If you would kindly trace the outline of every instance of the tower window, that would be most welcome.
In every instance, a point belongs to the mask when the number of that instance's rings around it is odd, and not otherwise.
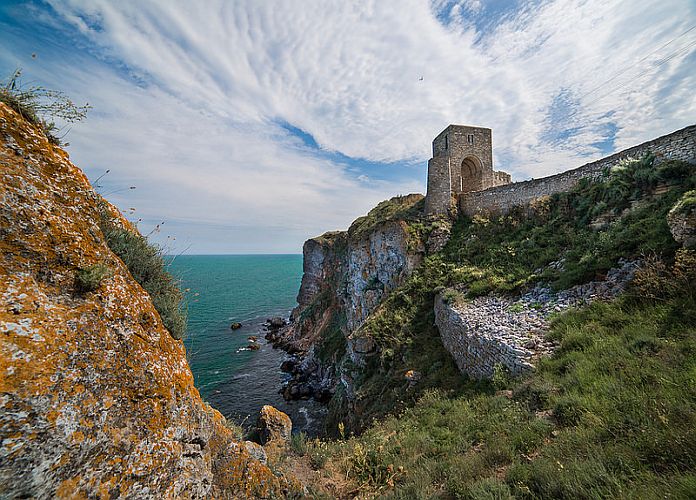
[[[472,134],[467,134],[467,143],[473,145],[474,143],[474,135]]]
[[[445,138],[445,144],[444,146],[445,150],[448,150],[448,135],[446,135]]]

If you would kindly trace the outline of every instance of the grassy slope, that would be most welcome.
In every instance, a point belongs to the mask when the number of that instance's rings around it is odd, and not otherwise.
[[[368,428],[360,437],[310,445],[308,452],[316,465],[348,475],[362,491],[407,498],[437,496],[469,498],[544,497],[683,497],[696,490],[696,346],[695,258],[692,251],[677,254],[664,218],[683,193],[696,185],[692,169],[675,162],[653,167],[648,159],[609,171],[601,183],[584,183],[571,193],[556,196],[529,211],[494,220],[463,220],[456,226],[446,250],[428,259],[406,284],[390,296],[359,333],[373,336],[383,349],[363,373],[357,410],[363,422],[350,422],[357,428],[374,417],[399,413]],[[459,376],[432,326],[432,298],[439,287],[466,283],[470,295],[511,291],[542,278],[561,288],[600,276],[621,257],[642,257],[651,261],[631,294],[611,304],[596,304],[583,311],[568,312],[556,319],[550,335],[560,342],[560,350],[527,379],[475,383]],[[421,370],[425,379],[414,389],[408,389],[402,374],[408,369]],[[560,257],[566,258],[563,271],[540,269]],[[664,195],[650,196],[656,186],[667,182],[674,187]],[[598,231],[588,225],[599,217],[610,222]],[[335,411],[335,424],[347,416]]]

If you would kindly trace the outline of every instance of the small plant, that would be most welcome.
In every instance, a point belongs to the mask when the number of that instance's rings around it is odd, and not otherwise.
[[[103,263],[98,263],[78,270],[75,277],[75,286],[78,293],[86,293],[94,291],[99,288],[103,280],[111,276],[111,271],[107,265]]]
[[[308,448],[307,436],[305,432],[300,432],[298,433],[292,434],[290,441],[290,446],[293,452],[300,456],[304,456],[308,453]]]
[[[312,466],[316,471],[324,467],[329,458],[330,454],[327,443],[319,440],[314,440],[309,448],[309,454],[310,462]]]
[[[457,291],[453,289],[448,289],[442,293],[442,299],[445,304],[452,305],[456,304],[459,299],[461,298],[461,294]]]
[[[501,390],[506,388],[510,383],[510,376],[508,371],[506,367],[500,363],[494,364],[493,371],[492,382],[495,388]]]
[[[0,85],[0,100],[22,116],[26,120],[40,128],[52,144],[60,145],[61,141],[56,135],[58,128],[54,120],[59,119],[69,123],[79,122],[86,117],[87,111],[92,107],[88,104],[78,106],[62,92],[48,89],[40,86],[22,84],[20,80],[22,70],[18,67],[7,80]]]

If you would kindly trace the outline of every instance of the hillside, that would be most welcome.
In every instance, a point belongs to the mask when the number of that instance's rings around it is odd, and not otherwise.
[[[685,498],[696,490],[696,344],[696,253],[692,250],[695,214],[693,202],[696,171],[691,163],[657,160],[650,155],[617,163],[596,178],[583,180],[572,190],[544,198],[500,216],[459,217],[452,228],[449,240],[442,250],[426,251],[435,228],[447,226],[444,220],[406,218],[402,221],[420,241],[409,246],[420,254],[421,263],[388,290],[360,324],[335,330],[347,339],[331,352],[321,338],[310,343],[309,354],[322,345],[321,372],[336,372],[327,430],[334,440],[296,443],[293,470],[302,472],[315,490],[334,496],[381,495],[398,498],[511,498],[615,498],[636,497]],[[443,337],[450,317],[464,317],[468,334],[458,337],[458,344],[485,337],[501,344],[512,327],[527,324],[531,352],[543,343],[544,348],[524,362],[530,367],[515,376],[504,358],[484,360],[486,377],[466,376],[467,364],[476,353],[470,344],[462,360]],[[332,314],[341,313],[342,284],[349,281],[335,262],[321,273],[313,273],[313,289],[340,300],[331,305]],[[321,318],[322,302],[304,302],[304,309]],[[382,269],[367,269],[362,278],[370,284]],[[508,325],[496,326],[501,315],[511,319]],[[372,227],[399,223],[388,218]],[[301,311],[295,321],[301,326],[306,319]],[[371,240],[369,232],[351,242]],[[452,314],[438,316],[438,305]],[[350,231],[337,237],[350,240]]]
[[[94,192],[86,176],[70,162],[67,153],[49,141],[40,129],[0,102],[0,294],[3,304],[0,310],[0,428],[3,446],[0,461],[0,498],[224,498],[283,494],[289,484],[250,456],[244,441],[237,441],[221,414],[204,403],[194,385],[182,340],[183,324],[177,286],[164,271],[157,252],[116,209]]]

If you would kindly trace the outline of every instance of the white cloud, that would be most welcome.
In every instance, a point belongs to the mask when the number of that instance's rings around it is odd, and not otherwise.
[[[258,236],[263,248],[293,251],[305,237],[322,230],[343,227],[383,197],[422,189],[431,139],[450,122],[493,127],[497,167],[511,171],[518,178],[542,176],[576,166],[602,154],[593,144],[604,141],[608,122],[618,126],[614,145],[623,148],[691,123],[696,109],[696,66],[688,44],[696,40],[696,30],[649,55],[696,22],[692,6],[687,0],[655,1],[558,0],[532,4],[497,20],[489,19],[490,31],[477,33],[473,22],[442,25],[432,8],[460,5],[467,16],[486,15],[486,6],[476,1],[430,3],[425,0],[364,2],[286,1],[277,3],[211,0],[204,4],[181,1],[50,0],[52,6],[68,24],[81,33],[108,65],[89,61],[64,76],[62,88],[88,96],[96,108],[89,122],[71,135],[74,154],[84,166],[104,168],[117,164],[112,184],[138,182],[137,198],[148,220],[158,213],[178,222],[185,235],[202,234],[194,221],[214,227],[274,229],[280,235],[275,246]],[[397,181],[379,181],[379,172],[355,172],[308,151],[277,123],[286,122],[309,133],[324,150],[376,161],[421,161],[423,171],[419,177],[411,169]],[[242,248],[210,230],[205,251]],[[567,96],[567,115],[549,116],[559,95]],[[581,127],[559,141],[548,141],[549,131]],[[129,75],[146,83],[140,86],[108,66],[122,62]],[[62,73],[45,69],[47,81]],[[626,73],[602,86],[617,70]],[[681,49],[671,60],[661,63],[664,57]],[[253,239],[254,231],[241,231]]]

